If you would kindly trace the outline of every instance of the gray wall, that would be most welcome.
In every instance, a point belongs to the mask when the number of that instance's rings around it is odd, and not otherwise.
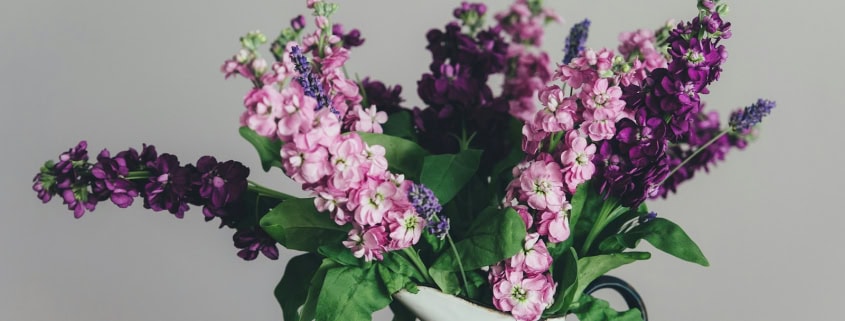
[[[0,105],[4,109],[0,128],[4,218],[0,227],[0,320],[281,320],[281,314],[271,293],[291,252],[284,252],[282,261],[241,262],[231,245],[231,232],[203,222],[198,208],[190,211],[184,220],[143,210],[139,204],[125,211],[105,203],[78,221],[58,201],[42,206],[30,189],[30,180],[42,162],[86,138],[93,153],[105,147],[117,150],[147,142],[191,162],[205,154],[243,161],[254,170],[256,180],[292,193],[297,189],[279,172],[261,173],[254,150],[237,136],[237,120],[248,84],[241,79],[225,81],[217,68],[239,48],[237,37],[256,28],[272,36],[297,13],[304,12],[304,1],[233,1],[5,0],[0,7]],[[845,7],[838,1],[785,2],[745,0],[731,2],[734,38],[726,42],[731,55],[721,81],[712,88],[709,105],[725,113],[762,97],[778,100],[779,108],[764,123],[763,137],[744,152],[732,153],[727,163],[683,186],[679,195],[651,205],[657,212],[682,224],[705,251],[713,266],[704,269],[655,252],[654,259],[615,271],[642,291],[654,320],[784,320],[829,319],[841,311],[843,276],[841,193],[843,155],[841,122],[842,32],[839,15]],[[336,20],[361,29],[368,43],[353,52],[348,70],[392,83],[402,83],[411,106],[419,103],[414,84],[429,62],[423,35],[430,27],[443,27],[457,1],[339,1],[343,7]],[[593,19],[590,47],[615,47],[618,32],[657,25],[671,17],[686,18],[694,14],[694,1],[549,1],[569,23],[550,28],[545,47],[557,58],[568,26],[586,17]],[[506,0],[491,2],[493,12],[506,7]]]

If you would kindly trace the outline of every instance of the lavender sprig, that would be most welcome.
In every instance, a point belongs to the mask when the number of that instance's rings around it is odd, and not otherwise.
[[[563,60],[563,64],[568,64],[584,50],[588,36],[589,28],[592,22],[588,19],[584,19],[583,21],[574,25],[570,30],[570,32],[566,39],[564,48],[565,56]]]
[[[300,75],[296,78],[307,96],[311,97],[317,100],[318,105],[315,110],[319,110],[328,107],[334,115],[339,115],[338,111],[332,107],[323,87],[322,84],[314,73],[308,60],[304,55],[299,47],[300,46],[293,46],[291,50],[290,56],[295,65],[295,69]]]
[[[774,101],[764,99],[760,99],[752,105],[736,111],[730,116],[729,125],[735,132],[743,132],[749,130],[757,124],[761,122],[763,117],[767,116],[776,105]]]

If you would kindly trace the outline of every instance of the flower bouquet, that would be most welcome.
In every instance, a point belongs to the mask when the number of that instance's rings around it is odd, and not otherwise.
[[[389,306],[398,320],[412,320],[420,315],[392,298],[414,301],[416,293],[432,291],[492,308],[521,321],[576,314],[580,320],[638,320],[646,317],[641,305],[620,313],[589,293],[593,282],[614,268],[651,257],[648,252],[632,251],[642,239],[672,256],[705,266],[709,263],[697,246],[679,226],[647,209],[646,199],[666,197],[697,172],[725,158],[731,148],[744,148],[761,120],[775,105],[762,99],[731,115],[728,126],[722,127],[717,113],[706,110],[701,99],[720,75],[727,54],[721,40],[731,37],[730,24],[722,19],[729,7],[718,0],[700,0],[692,20],[620,34],[619,51],[585,48],[590,20],[575,23],[565,41],[564,52],[554,59],[540,49],[545,24],[563,22],[539,0],[518,0],[490,20],[483,3],[463,3],[453,11],[454,21],[426,33],[432,63],[418,81],[417,93],[426,106],[410,108],[404,105],[401,86],[388,86],[372,78],[352,79],[344,66],[354,49],[365,42],[357,29],[347,30],[330,19],[339,6],[324,1],[307,0],[316,28],[308,32],[306,18],[299,14],[274,40],[254,31],[240,38],[242,48],[221,67],[226,77],[243,77],[254,85],[245,95],[240,134],[257,149],[264,172],[278,168],[312,197],[299,199],[249,181],[251,170],[239,162],[205,156],[190,165],[147,144],[115,153],[104,149],[91,161],[85,141],[43,165],[32,186],[43,203],[58,195],[78,219],[106,199],[124,209],[140,198],[145,208],[182,217],[192,206],[200,207],[205,219],[235,230],[233,238],[239,258],[279,258],[277,245],[307,253],[291,258],[275,292],[286,320],[368,320],[374,312]],[[274,63],[262,58],[260,48],[268,42]]]

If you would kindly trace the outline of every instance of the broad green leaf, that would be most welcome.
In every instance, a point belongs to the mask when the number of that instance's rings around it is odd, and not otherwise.
[[[308,253],[292,258],[286,266],[284,274],[274,291],[275,296],[281,307],[283,312],[284,321],[298,321],[300,317],[298,309],[305,303],[310,285],[310,283],[321,264],[321,259],[316,254]]]
[[[316,319],[322,321],[370,321],[373,313],[389,305],[392,299],[378,280],[376,269],[372,266],[366,269],[358,267],[338,267],[328,270],[319,298],[316,314]]]
[[[411,282],[408,277],[397,273],[395,273],[385,266],[380,264],[377,264],[376,268],[378,272],[379,278],[384,285],[388,293],[391,295],[403,289],[407,283]]]
[[[589,181],[579,185],[571,201],[572,208],[570,212],[570,225],[572,228],[572,233],[571,238],[580,245],[589,233],[593,226],[601,210],[603,198],[592,186],[591,182]]]
[[[385,254],[384,259],[380,262],[378,264],[383,266],[388,269],[393,273],[417,280],[421,282],[425,280],[420,272],[410,260],[399,251],[394,251]]]
[[[271,237],[287,248],[295,250],[314,252],[322,245],[333,245],[342,241],[346,236],[349,227],[338,226],[326,213],[321,213],[316,210],[312,199],[291,199],[283,202],[261,218],[260,225]]]
[[[478,167],[482,154],[482,150],[469,149],[455,154],[445,154],[428,156],[424,159],[420,178],[420,182],[433,191],[437,197],[441,204],[446,204],[456,195],[475,173]]]
[[[323,259],[323,261],[310,280],[310,284],[305,301],[300,312],[300,321],[311,321],[315,318],[320,296],[325,280],[328,271],[339,266],[335,262],[329,259]]]
[[[347,248],[340,243],[331,244],[320,246],[318,249],[318,253],[336,262],[341,265],[350,266],[361,266],[361,260],[355,257],[351,252],[349,248]]]
[[[626,245],[633,244],[635,247],[638,239],[644,239],[650,243],[656,248],[667,253],[683,260],[705,266],[710,266],[708,261],[700,249],[690,237],[683,231],[681,227],[665,218],[656,218],[645,223],[636,226],[623,236]]]
[[[554,279],[558,281],[558,290],[554,298],[554,303],[546,311],[546,316],[556,316],[564,314],[571,305],[575,297],[579,282],[578,277],[578,259],[575,249],[570,247],[568,252],[559,259],[554,261],[554,269],[553,273]]]
[[[415,179],[419,178],[420,172],[422,168],[424,158],[430,154],[427,151],[414,142],[404,139],[387,135],[370,133],[356,132],[368,145],[380,145],[384,147],[386,151],[385,157],[388,161],[389,169],[394,172],[404,174],[406,178]]]
[[[414,141],[416,140],[416,135],[411,112],[403,110],[390,115],[386,123],[382,125],[383,133],[386,135],[397,137]]]
[[[511,208],[500,210],[493,207],[488,207],[478,217],[468,231],[464,239],[456,243],[455,247],[460,256],[465,271],[477,269],[482,267],[489,266],[512,256],[522,249],[526,233],[525,224],[518,214]],[[432,268],[440,270],[455,271],[460,270],[452,250],[444,250],[443,254],[433,263]]]
[[[265,172],[269,171],[273,167],[282,168],[281,157],[280,153],[282,145],[281,141],[277,139],[275,140],[259,135],[248,127],[242,125],[239,130],[240,135],[246,140],[253,145],[258,152],[262,167]]]
[[[650,253],[646,252],[627,252],[623,253],[610,254],[579,258],[577,263],[578,277],[578,286],[575,295],[577,299],[588,285],[597,278],[618,267],[640,260],[646,260],[650,258]]]
[[[452,271],[437,270],[433,268],[429,268],[429,274],[441,292],[453,295],[458,295],[461,291],[461,286],[458,275]]]
[[[642,321],[642,313],[636,308],[621,312],[614,310],[607,301],[593,297],[589,295],[583,295],[580,299],[577,306],[572,312],[577,316],[580,321]]]

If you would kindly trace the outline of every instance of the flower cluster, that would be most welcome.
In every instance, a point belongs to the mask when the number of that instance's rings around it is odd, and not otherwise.
[[[242,123],[261,135],[282,141],[281,157],[284,173],[315,196],[315,207],[322,212],[327,212],[338,225],[351,225],[347,240],[342,243],[357,257],[369,260],[381,260],[385,252],[406,248],[418,242],[427,220],[417,212],[409,199],[408,191],[413,183],[389,171],[384,146],[367,144],[355,131],[381,133],[381,125],[387,121],[387,114],[373,106],[365,108],[360,105],[363,100],[358,85],[345,77],[342,68],[349,56],[348,47],[360,44],[358,30],[340,38],[337,26],[332,34],[323,34],[322,30],[331,27],[327,16],[317,14],[316,18],[317,32],[304,37],[301,46],[294,41],[285,45],[285,54],[279,62],[282,71],[273,83],[263,83],[247,93],[245,119],[261,118],[261,125],[248,121]],[[381,83],[373,82],[369,88],[381,91],[381,95],[373,95],[374,100],[397,104],[402,101]],[[297,79],[288,86],[282,86],[288,76]],[[311,63],[305,55],[309,53],[314,57]]]
[[[427,227],[428,233],[442,239],[447,236],[450,228],[450,222],[448,217],[440,214],[442,207],[434,192],[421,184],[412,184],[409,188],[408,194],[409,198],[417,213],[421,215],[427,223]]]
[[[222,226],[239,229],[234,238],[236,247],[240,248],[239,256],[248,260],[254,259],[259,252],[272,259],[278,258],[278,251],[273,240],[260,228],[240,226],[248,214],[241,198],[247,190],[249,169],[237,161],[218,162],[213,156],[202,156],[195,165],[181,165],[177,157],[171,154],[158,154],[154,146],[144,145],[140,153],[132,147],[113,156],[106,148],[101,151],[93,164],[89,163],[87,143],[83,140],[75,147],[60,155],[58,163],[48,162],[35,177],[33,188],[45,204],[55,195],[59,195],[77,219],[82,217],[86,211],[94,211],[98,202],[109,200],[122,209],[133,204],[135,197],[141,197],[145,208],[155,211],[166,211],[181,219],[191,206],[201,206],[206,222],[219,217]],[[242,238],[246,234],[252,235],[249,239]]]

